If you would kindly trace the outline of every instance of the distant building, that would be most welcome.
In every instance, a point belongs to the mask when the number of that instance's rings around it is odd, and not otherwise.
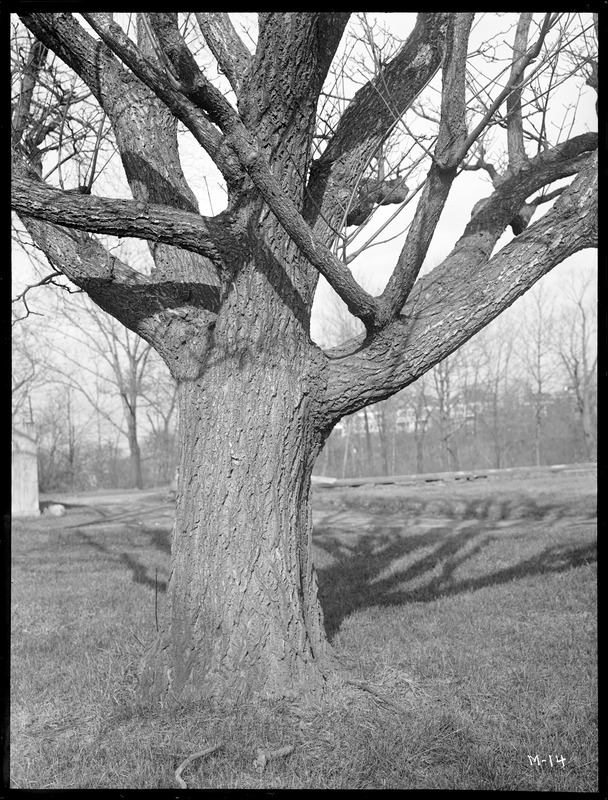
[[[35,434],[35,428],[33,422],[20,422],[13,425],[12,436],[12,474],[11,497],[11,513],[13,517],[31,517],[40,515],[38,481],[37,448]]]

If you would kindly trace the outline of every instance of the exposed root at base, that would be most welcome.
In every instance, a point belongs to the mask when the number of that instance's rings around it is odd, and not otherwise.
[[[430,702],[431,698],[427,691],[402,670],[390,669],[373,681],[357,680],[348,669],[337,671],[328,683],[322,698],[310,697],[301,697],[298,702],[291,704],[288,711],[300,720],[300,728],[304,730],[321,719],[335,713],[342,714],[347,707],[355,708],[361,701],[370,703],[380,710],[388,710],[401,715],[410,713],[417,704]]]

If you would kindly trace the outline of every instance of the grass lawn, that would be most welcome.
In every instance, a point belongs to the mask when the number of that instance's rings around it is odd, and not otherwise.
[[[337,678],[322,705],[295,706],[286,702],[242,705],[230,713],[199,706],[175,712],[143,710],[135,702],[136,669],[145,644],[155,635],[157,607],[161,615],[169,564],[170,518],[118,520],[102,526],[66,527],[97,518],[91,509],[71,507],[66,517],[13,522],[12,548],[11,787],[25,789],[105,788],[176,789],[175,770],[188,756],[218,743],[222,747],[183,770],[189,788],[483,789],[597,792],[596,476],[561,475],[440,485],[316,489],[314,550],[327,629],[337,653],[363,686]],[[262,773],[253,766],[258,749],[270,751],[292,744],[292,754],[269,761]]]

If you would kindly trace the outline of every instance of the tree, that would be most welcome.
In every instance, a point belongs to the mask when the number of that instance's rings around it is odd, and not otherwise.
[[[11,375],[12,379],[12,416],[20,415],[30,417],[32,412],[31,405],[31,394],[36,387],[45,383],[45,377],[44,360],[41,356],[40,349],[30,332],[18,326],[14,326],[12,369]]]
[[[474,385],[481,410],[476,414],[489,434],[491,452],[487,458],[493,468],[498,469],[505,466],[506,456],[513,443],[511,439],[514,419],[519,415],[513,413],[513,408],[509,406],[509,388],[510,370],[514,347],[514,328],[502,317],[471,340],[473,354],[477,367],[477,373]],[[506,324],[498,324],[502,321]]]
[[[429,400],[428,393],[427,378],[423,374],[410,389],[406,389],[404,394],[405,396],[406,407],[410,410],[413,421],[413,430],[416,453],[416,472],[421,474],[425,471],[424,462],[424,442],[432,412],[432,406]]]
[[[576,413],[582,430],[584,443],[584,457],[588,460],[596,459],[597,388],[596,306],[590,304],[587,295],[591,283],[587,280],[581,287],[571,287],[568,306],[562,309],[555,349],[564,368],[568,382],[567,389],[574,396]]]
[[[82,460],[83,442],[86,425],[76,420],[74,411],[71,386],[54,386],[48,395],[48,402],[41,410],[36,421],[36,428],[38,444],[38,458],[40,490],[44,492],[62,490],[72,490],[83,487],[78,481],[82,476]]]
[[[549,377],[555,371],[551,362],[553,355],[551,344],[554,335],[553,326],[553,310],[543,290],[543,285],[539,284],[529,296],[524,323],[523,361],[526,374],[529,381],[529,401],[534,413],[533,422],[533,457],[535,466],[542,465],[542,444],[544,424],[549,396],[548,387]]]
[[[442,463],[442,469],[452,471],[459,471],[460,465],[456,435],[464,420],[455,417],[455,407],[461,396],[461,392],[453,385],[458,383],[459,359],[457,357],[447,358],[438,363],[431,373],[436,403],[434,416],[439,435],[439,440]]]
[[[138,336],[128,329],[118,324],[116,320],[91,304],[86,304],[82,319],[71,318],[80,339],[90,348],[95,364],[91,371],[98,375],[98,365],[106,365],[104,380],[106,392],[117,395],[120,400],[126,430],[120,429],[125,435],[128,443],[130,460],[132,485],[139,489],[143,489],[143,480],[140,445],[138,438],[138,405],[142,397],[147,365],[151,350],[150,346]],[[95,399],[81,382],[79,386],[91,404],[95,406]],[[105,416],[112,424],[116,424],[114,414],[110,413]],[[66,352],[65,357],[70,358]]]
[[[136,25],[122,26],[108,13],[83,13],[87,28],[69,13],[29,13],[20,16],[30,33],[88,87],[108,118],[133,199],[63,191],[43,179],[24,132],[14,134],[12,206],[51,264],[160,354],[178,384],[179,436],[179,483],[165,621],[141,671],[142,695],[168,704],[205,698],[280,697],[321,690],[335,666],[325,634],[311,554],[310,478],[316,457],[337,421],[406,387],[463,344],[565,257],[596,244],[597,133],[587,132],[550,142],[549,126],[534,128],[546,117],[557,81],[538,83],[546,70],[584,90],[586,62],[569,74],[555,64],[578,26],[593,47],[592,20],[576,15],[521,15],[508,74],[473,92],[467,57],[473,14],[420,13],[410,34],[372,80],[364,81],[322,139],[316,139],[319,98],[349,20],[347,13],[287,12],[259,13],[256,49],[250,52],[225,13],[138,14]],[[370,176],[374,158],[393,134],[423,150],[416,208],[390,278],[379,297],[364,291],[336,250],[360,182]],[[505,128],[507,143],[504,165],[497,149],[493,192],[474,211],[453,251],[427,275],[418,277],[450,189],[488,129],[498,136]],[[310,339],[310,314],[319,275],[323,275],[366,331],[338,347],[322,350]],[[202,215],[179,159],[178,123],[183,125],[220,172],[227,190],[227,207],[216,215]],[[147,239],[155,266],[144,276],[101,245],[100,234]],[[428,86],[438,106],[428,125],[432,141],[402,123]],[[205,43],[222,75],[215,79],[199,57],[195,41]],[[26,89],[41,72],[25,62],[19,103],[27,105]],[[493,255],[495,245],[509,225],[519,234]],[[556,201],[534,224],[528,224],[541,199]]]
[[[147,439],[148,458],[153,462],[150,478],[155,485],[171,483],[174,477],[176,458],[175,426],[174,422],[177,400],[177,387],[161,360],[155,357],[155,352],[151,351],[142,393],[147,405],[146,415],[151,429]]]

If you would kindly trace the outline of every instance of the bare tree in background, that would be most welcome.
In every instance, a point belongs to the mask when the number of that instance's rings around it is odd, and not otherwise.
[[[83,393],[91,405],[111,424],[120,430],[127,440],[130,460],[132,487],[143,489],[142,461],[138,432],[138,415],[143,397],[146,369],[151,350],[151,346],[140,337],[95,306],[87,303],[79,315],[72,315],[70,322],[75,331],[79,343],[86,347],[85,359],[92,356],[91,363],[82,363],[82,351],[75,354],[73,342],[62,353],[62,359],[72,365],[67,367],[56,366],[56,369],[73,388]],[[114,409],[104,410],[97,400],[104,397],[118,397],[122,413],[122,422]],[[94,384],[101,384],[101,392],[91,392],[93,381],[83,381],[80,370],[94,377]],[[74,334],[70,334],[66,341],[71,341]],[[74,374],[75,366],[80,372]]]
[[[454,412],[461,395],[459,383],[459,362],[457,357],[449,357],[438,363],[431,373],[431,378],[435,403],[433,413],[438,431],[442,462],[442,468],[447,471],[459,471],[460,465],[456,435],[464,422]]]
[[[94,35],[69,13],[31,13],[20,15],[35,41],[15,83],[12,204],[29,234],[53,266],[162,356],[179,386],[180,472],[166,617],[141,673],[142,696],[170,705],[207,698],[280,697],[321,690],[335,666],[325,634],[311,555],[310,479],[314,462],[332,428],[344,416],[397,393],[454,351],[569,255],[597,244],[597,135],[542,126],[558,83],[549,81],[552,66],[583,28],[589,48],[595,48],[592,18],[573,14],[520,15],[508,71],[483,82],[483,52],[467,54],[473,13],[420,13],[410,35],[358,90],[319,141],[317,104],[350,17],[344,13],[290,12],[259,14],[255,52],[244,44],[226,13],[138,14],[128,33],[109,13],[83,13]],[[88,89],[109,123],[133,199],[105,197],[89,192],[61,190],[39,153],[46,140],[28,143],[30,108],[43,91],[40,82],[47,47]],[[358,203],[360,181],[375,177],[374,159],[394,134],[418,164],[419,185],[410,187],[406,200],[417,204],[400,254],[382,294],[373,297],[358,284],[340,253],[348,214]],[[493,170],[493,192],[476,206],[456,245],[439,266],[417,280],[452,185],[466,165]],[[310,339],[310,312],[319,275],[323,275],[366,330],[337,348],[319,349]],[[202,215],[179,162],[177,122],[185,127],[225,180],[228,204],[218,215]],[[155,266],[144,275],[103,246],[98,234],[147,239]],[[203,40],[225,77],[212,81],[190,42]],[[437,98],[432,119],[412,119],[427,87]],[[556,72],[579,92],[589,74],[581,67]],[[508,226],[518,235],[493,255],[494,247]],[[552,198],[556,202],[532,225],[532,212]]]
[[[588,300],[587,292],[590,287],[588,282],[577,288],[571,288],[568,304],[562,309],[558,322],[554,347],[566,373],[568,382],[567,389],[574,395],[576,413],[584,436],[584,457],[590,461],[596,458],[597,394],[597,307]]]
[[[146,367],[142,389],[142,396],[146,403],[146,414],[150,427],[148,442],[149,457],[154,465],[153,482],[159,486],[173,482],[176,461],[175,420],[177,409],[177,386],[163,362],[151,350]]]
[[[13,336],[12,361],[12,416],[31,417],[30,397],[36,387],[44,384],[46,380],[45,353],[33,331],[22,328],[16,328]]]
[[[428,375],[423,375],[410,387],[403,391],[405,407],[410,409],[413,422],[413,430],[416,452],[416,472],[420,474],[425,471],[424,458],[424,447],[425,439],[432,413],[432,405],[429,397],[428,382]]]
[[[541,284],[527,297],[525,320],[523,324],[524,334],[522,338],[522,358],[529,389],[528,398],[533,411],[533,463],[538,466],[542,464],[542,444],[544,423],[551,384],[555,377],[554,352],[552,344],[555,335],[552,304]]]
[[[507,324],[497,326],[496,321],[492,326],[485,329],[471,342],[473,349],[472,357],[476,360],[478,367],[475,384],[479,391],[479,399],[483,409],[478,418],[489,435],[491,446],[490,465],[497,470],[506,466],[506,458],[511,441],[510,435],[514,422],[512,413],[506,413],[505,405],[509,396],[509,382],[512,377],[512,366],[515,341],[515,330]]]

